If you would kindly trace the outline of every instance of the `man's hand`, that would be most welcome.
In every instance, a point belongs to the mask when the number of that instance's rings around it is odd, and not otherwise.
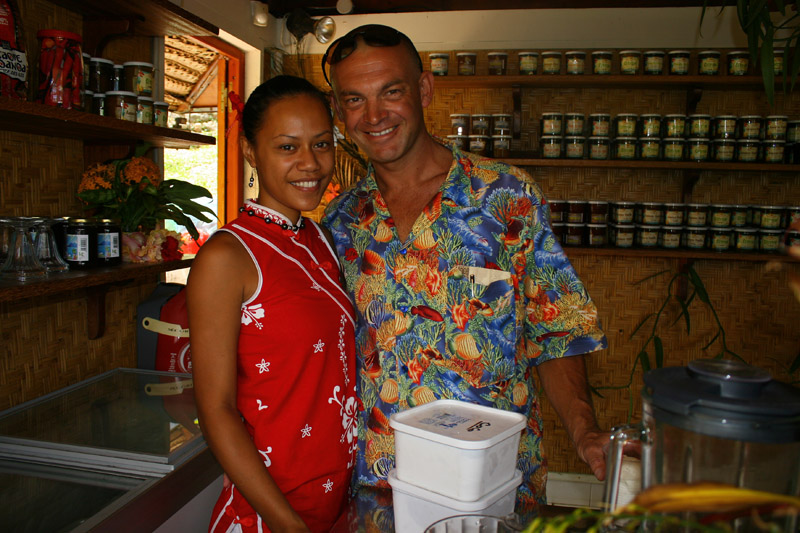
[[[587,432],[582,438],[575,443],[576,448],[579,458],[588,464],[594,475],[600,481],[604,481],[606,474],[606,457],[608,449],[610,432]]]

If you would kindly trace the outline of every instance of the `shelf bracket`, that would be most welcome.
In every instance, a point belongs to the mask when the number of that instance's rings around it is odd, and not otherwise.
[[[90,340],[98,339],[103,336],[105,325],[105,296],[109,285],[101,285],[86,288],[87,324],[87,335]]]
[[[681,276],[678,280],[676,297],[683,301],[685,301],[688,296],[688,282],[685,276]],[[694,259],[688,258],[680,258],[678,261],[678,271],[685,274],[694,263]]]
[[[688,170],[683,172],[682,181],[682,201],[687,204],[691,199],[694,187],[700,179],[700,172],[696,170]]]
[[[84,19],[84,37],[83,50],[88,53],[93,57],[102,57],[102,53],[109,42],[118,37],[130,36],[134,35],[135,19],[102,20],[88,19]]]
[[[696,113],[697,106],[701,99],[703,95],[703,90],[700,88],[692,88],[687,91],[686,110],[686,114],[689,115]]]
[[[512,100],[513,104],[512,119],[512,139],[520,139],[521,135],[521,112],[522,90],[519,85],[512,85]]]

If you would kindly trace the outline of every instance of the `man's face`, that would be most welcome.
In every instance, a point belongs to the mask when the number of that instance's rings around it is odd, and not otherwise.
[[[389,164],[400,160],[409,153],[425,131],[423,110],[430,102],[432,83],[429,73],[420,73],[408,52],[402,45],[390,47],[371,47],[361,42],[354,52],[331,68],[331,76],[336,108],[350,136],[375,164]]]

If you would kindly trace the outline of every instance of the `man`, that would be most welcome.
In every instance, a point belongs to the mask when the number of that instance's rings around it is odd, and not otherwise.
[[[357,484],[385,486],[386,475],[394,466],[394,439],[387,419],[392,413],[440,398],[451,398],[523,413],[529,418],[519,448],[518,463],[524,481],[519,493],[525,504],[544,504],[545,469],[541,449],[542,426],[533,369],[537,369],[542,387],[560,416],[581,457],[600,480],[604,475],[603,445],[608,437],[597,426],[587,385],[583,354],[607,347],[598,323],[596,309],[548,226],[549,207],[534,180],[520,169],[444,146],[425,130],[423,111],[433,96],[433,74],[424,72],[417,52],[408,37],[387,26],[370,25],[357,28],[332,44],[323,58],[323,71],[333,90],[333,103],[351,138],[368,155],[371,164],[368,176],[329,207],[325,222],[332,232],[359,319],[356,332],[359,361],[359,395],[364,408],[360,424]]]

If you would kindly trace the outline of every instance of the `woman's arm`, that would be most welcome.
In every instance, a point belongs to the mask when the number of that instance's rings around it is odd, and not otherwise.
[[[236,403],[237,385],[237,351],[241,317],[241,304],[252,292],[257,284],[257,272],[249,255],[233,236],[222,233],[207,241],[192,265],[187,290],[187,301],[191,339],[192,364],[199,421],[207,442],[225,472],[272,531],[309,531],[301,518],[292,508],[271,476],[244,425]]]

